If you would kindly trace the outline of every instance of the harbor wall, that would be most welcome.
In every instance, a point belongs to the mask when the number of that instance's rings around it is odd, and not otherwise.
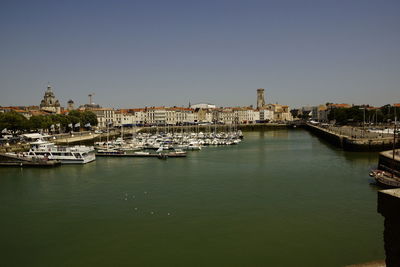
[[[390,150],[389,151],[385,151],[380,153],[379,156],[378,169],[384,170],[386,171],[393,172],[393,170],[396,176],[400,177],[400,159],[399,150],[396,150],[396,155],[394,159],[393,158],[393,152],[394,151]]]
[[[317,136],[322,138],[328,142],[336,146],[343,148],[343,136],[335,134],[315,126],[308,124],[306,124],[305,127],[308,131]]]
[[[348,136],[335,133],[314,125],[306,124],[304,128],[317,136],[322,138],[330,143],[343,149],[347,151],[355,151],[359,152],[363,151],[367,152],[368,151],[374,152],[388,150],[393,148],[393,138],[359,139],[352,138]],[[396,139],[396,147],[400,147],[400,140]]]
[[[382,190],[378,192],[378,206],[377,210],[384,218],[384,229],[383,233],[384,245],[386,257],[386,266],[390,267],[393,266],[400,266],[400,214],[398,210],[400,203],[400,189],[392,189],[388,190]]]

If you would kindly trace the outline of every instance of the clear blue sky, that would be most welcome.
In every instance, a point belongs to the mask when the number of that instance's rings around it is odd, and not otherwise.
[[[0,6],[0,105],[39,105],[48,81],[54,86],[55,93],[64,107],[70,98],[78,104],[86,103],[88,93],[95,93],[95,102],[103,106],[122,107],[136,107],[158,105],[185,105],[189,102],[208,102],[223,106],[256,105],[256,88],[266,88],[266,102],[277,102],[295,107],[331,102],[382,104],[400,102],[400,1],[376,0],[291,1],[281,0],[273,1],[233,0],[133,1],[99,1],[36,1],[2,0]]]

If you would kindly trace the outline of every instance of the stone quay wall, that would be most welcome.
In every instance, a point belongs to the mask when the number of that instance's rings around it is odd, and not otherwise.
[[[316,126],[317,125],[306,124],[305,128],[317,136],[322,138],[330,143],[343,149],[347,151],[381,151],[388,150],[393,148],[393,138],[389,137],[373,138],[354,138],[348,135],[343,134],[336,132],[331,131],[322,127]],[[396,147],[400,147],[400,140],[396,140]]]

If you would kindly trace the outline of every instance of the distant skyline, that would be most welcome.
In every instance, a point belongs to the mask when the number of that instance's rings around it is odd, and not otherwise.
[[[265,88],[266,102],[286,104],[292,108],[329,102],[356,104],[368,104],[379,106],[400,102],[400,1],[381,1],[359,0],[344,1],[260,1],[253,0],[243,1],[228,0],[202,1],[122,1],[7,1],[2,1],[0,13],[0,105],[39,105],[48,82],[53,86],[55,94],[63,107],[70,98],[78,105],[88,103],[88,94],[95,93],[94,102],[102,106],[120,108],[154,106],[185,106],[189,103],[207,102],[222,106],[233,106],[256,105],[256,88]]]

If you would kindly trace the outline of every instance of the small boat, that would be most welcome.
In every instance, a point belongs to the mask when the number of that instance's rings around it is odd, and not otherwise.
[[[400,187],[400,177],[398,177],[393,174],[392,173],[381,170],[374,170],[370,172],[370,176],[374,178],[377,183],[384,186],[393,187]]]
[[[138,155],[150,155],[150,152],[140,151],[136,151],[138,152],[134,152],[133,154]]]
[[[165,155],[169,157],[185,157],[187,156],[187,152],[184,151],[180,149],[175,149],[175,151],[171,152],[163,153],[163,155]]]

